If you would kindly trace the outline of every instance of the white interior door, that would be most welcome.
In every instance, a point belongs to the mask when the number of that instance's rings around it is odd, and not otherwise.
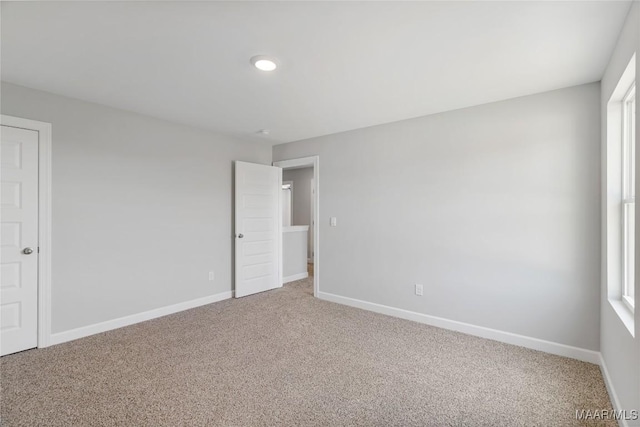
[[[0,238],[1,242],[0,265],[0,354],[4,355],[32,348],[37,347],[38,292],[38,132],[7,126],[1,126],[0,136],[1,184],[1,225]]]
[[[240,297],[276,288],[282,286],[281,273],[281,226],[282,222],[280,201],[282,178],[282,168],[236,161],[235,166],[235,297]]]

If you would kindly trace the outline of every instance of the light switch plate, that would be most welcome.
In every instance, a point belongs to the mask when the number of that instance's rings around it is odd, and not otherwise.
[[[335,217],[331,217],[330,220],[330,226],[335,227],[337,226],[337,218]]]

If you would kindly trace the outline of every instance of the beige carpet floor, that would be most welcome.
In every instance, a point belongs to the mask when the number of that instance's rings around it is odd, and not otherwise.
[[[236,300],[229,300],[49,348],[24,352],[0,358],[2,426],[383,426],[541,426],[612,425],[616,423],[583,423],[575,421],[575,410],[612,408],[598,366],[313,299],[310,278],[277,290]]]

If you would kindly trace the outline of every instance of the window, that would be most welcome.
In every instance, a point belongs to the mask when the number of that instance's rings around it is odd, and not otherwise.
[[[636,55],[634,54],[623,72],[608,101],[606,113],[606,136],[605,151],[606,173],[603,174],[605,193],[603,222],[605,251],[604,256],[607,299],[610,305],[631,335],[635,337],[635,267],[636,249],[635,228],[636,128],[635,123],[636,111]]]
[[[635,83],[633,83],[622,100],[622,208],[622,236],[623,246],[622,250],[623,266],[623,279],[621,296],[624,304],[633,312],[635,303],[635,178]]]

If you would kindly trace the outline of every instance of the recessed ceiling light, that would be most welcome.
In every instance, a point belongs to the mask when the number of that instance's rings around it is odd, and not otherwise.
[[[257,133],[261,135],[265,135],[263,136],[269,135],[270,131],[269,129],[262,129],[257,132]]]
[[[277,64],[275,59],[267,56],[262,55],[258,55],[251,58],[250,62],[258,69],[264,71],[272,71],[277,68]]]

